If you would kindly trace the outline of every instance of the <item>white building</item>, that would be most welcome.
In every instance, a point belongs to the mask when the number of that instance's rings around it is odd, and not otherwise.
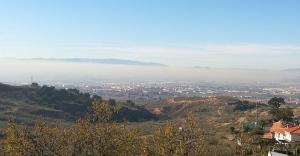
[[[300,142],[300,126],[298,125],[285,124],[281,121],[280,121],[273,123],[273,124],[269,131],[263,135],[263,138],[268,139],[273,139],[273,138],[278,141],[295,142]]]

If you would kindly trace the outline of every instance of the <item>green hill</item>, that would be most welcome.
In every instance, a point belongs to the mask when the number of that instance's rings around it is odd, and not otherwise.
[[[41,120],[51,121],[60,120],[64,122],[72,122],[79,118],[85,115],[89,110],[89,106],[92,101],[90,94],[86,93],[82,93],[75,89],[57,89],[53,87],[45,86],[39,86],[35,84],[27,86],[13,86],[0,83],[0,123],[6,122],[7,120],[12,119],[16,121],[16,122],[29,123],[36,120],[43,119]],[[124,120],[129,121],[138,121],[157,120],[156,116],[152,114],[148,111],[142,107],[136,105],[129,101],[128,102],[120,103],[120,110],[118,114],[115,114],[114,118],[118,121]]]

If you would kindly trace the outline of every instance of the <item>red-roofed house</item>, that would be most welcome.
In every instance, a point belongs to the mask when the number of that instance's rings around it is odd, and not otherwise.
[[[296,142],[300,142],[300,126],[298,125],[285,124],[281,121],[280,121],[273,123],[273,124],[269,131],[262,136],[262,138],[268,139],[272,139],[273,138],[277,140],[278,141]]]

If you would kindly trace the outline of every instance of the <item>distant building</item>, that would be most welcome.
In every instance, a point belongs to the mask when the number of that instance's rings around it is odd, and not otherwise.
[[[269,151],[271,152],[268,152],[268,156],[287,156],[289,155],[285,154]]]
[[[271,128],[270,128],[268,132],[265,133],[262,137],[262,138],[267,139],[274,139],[279,142],[300,142],[300,125],[290,124],[285,123],[281,121],[280,121],[273,123],[273,124]]]

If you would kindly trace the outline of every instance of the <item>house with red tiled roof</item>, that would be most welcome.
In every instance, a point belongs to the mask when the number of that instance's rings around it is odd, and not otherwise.
[[[262,137],[262,138],[269,139],[274,139],[280,142],[282,141],[291,142],[300,142],[300,125],[291,124],[287,124],[281,121],[280,121],[273,123],[273,124],[271,128],[270,128],[268,132],[265,133]]]

